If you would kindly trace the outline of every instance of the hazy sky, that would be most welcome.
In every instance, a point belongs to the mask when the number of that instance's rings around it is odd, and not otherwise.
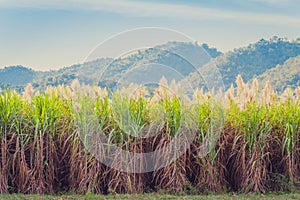
[[[56,69],[61,67],[83,62],[89,52],[106,39],[122,31],[140,27],[159,27],[177,30],[189,36],[200,43],[206,43],[217,48],[223,52],[255,42],[261,38],[269,38],[274,35],[295,39],[300,36],[300,0],[191,0],[187,1],[181,0],[146,1],[118,0],[0,0],[0,68],[12,65],[22,65],[36,69]]]

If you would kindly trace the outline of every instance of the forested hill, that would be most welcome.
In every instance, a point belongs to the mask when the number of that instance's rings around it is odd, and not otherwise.
[[[168,43],[150,48],[139,50],[131,54],[116,59],[108,58],[100,58],[96,60],[55,70],[44,72],[36,71],[21,66],[9,67],[0,70],[0,85],[2,89],[9,87],[20,89],[28,83],[32,83],[35,88],[43,89],[48,85],[54,86],[60,84],[70,84],[75,78],[86,83],[95,84],[108,87],[114,87],[117,81],[122,75],[137,66],[142,66],[148,63],[154,64],[156,63],[162,66],[168,66],[180,73],[182,76],[181,78],[201,85],[201,77],[194,71],[199,67],[205,66],[209,70],[211,65],[216,65],[222,76],[225,87],[227,88],[234,82],[237,75],[241,74],[245,82],[249,81],[256,77],[265,81],[269,78],[273,82],[280,91],[287,87],[294,87],[299,86],[299,62],[300,48],[300,40],[292,41],[276,37],[274,37],[268,40],[262,39],[255,43],[223,54],[215,48],[211,48],[207,44],[199,45],[195,43],[169,42]],[[163,70],[158,70],[153,76],[163,75]]]
[[[34,88],[44,89],[47,85],[55,86],[59,84],[70,84],[72,80],[77,79],[88,84],[97,84],[102,86],[113,87],[122,74],[137,66],[141,66],[149,63],[154,64],[158,64],[162,66],[166,66],[172,68],[183,76],[186,76],[195,70],[195,67],[208,63],[212,59],[223,54],[215,48],[210,48],[207,44],[199,45],[196,43],[168,42],[168,43],[150,48],[139,50],[126,56],[114,59],[110,58],[100,58],[96,60],[63,68],[59,70],[55,70],[44,72],[33,72],[34,76],[27,76],[27,74],[22,71],[15,71],[14,76],[25,77],[22,85],[29,83],[33,83]],[[4,86],[7,86],[7,80],[10,79],[10,75],[5,75],[7,79],[0,79],[0,83]],[[13,87],[20,86],[18,82],[8,82]],[[157,70],[155,76],[160,76],[161,70]],[[189,60],[198,61],[191,64]],[[6,69],[15,69],[15,67],[7,67]],[[0,71],[0,75],[4,72]]]
[[[300,56],[299,56],[292,58],[288,59],[285,63],[281,65],[277,65],[277,66],[268,70],[262,74],[257,77],[259,81],[263,84],[268,81],[269,81],[276,91],[281,92],[282,92],[287,88],[295,89],[296,87],[300,86]]]
[[[234,83],[237,75],[241,74],[243,78],[246,82],[265,73],[266,71],[274,68],[275,71],[279,69],[275,67],[278,65],[282,65],[289,59],[300,55],[300,45],[299,40],[291,42],[281,38],[274,37],[273,39],[267,40],[262,39],[256,43],[248,45],[247,47],[236,49],[223,55],[217,57],[207,64],[206,68],[209,69],[211,65],[217,66],[220,71],[222,75],[224,84],[227,89],[233,83]],[[199,82],[199,75],[196,73],[191,73],[187,78],[187,80],[195,82]],[[290,66],[295,68],[297,66]],[[294,87],[297,85],[293,85]]]

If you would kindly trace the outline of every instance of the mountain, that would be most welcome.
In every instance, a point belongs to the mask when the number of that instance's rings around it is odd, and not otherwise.
[[[283,65],[286,60],[293,57],[300,55],[300,43],[297,41],[299,40],[291,42],[281,38],[274,37],[269,40],[262,39],[256,43],[248,45],[247,47],[236,49],[223,55],[217,57],[203,67],[202,71],[209,73],[209,71],[212,67],[216,66],[220,72],[225,88],[229,88],[232,83],[234,83],[237,75],[241,74],[243,78],[246,82],[264,73],[268,70],[278,65]],[[199,73],[197,72],[192,72],[186,79],[187,81],[195,83],[201,86],[203,81]]]
[[[163,75],[169,80],[174,79],[178,81],[186,81],[200,87],[211,86],[218,84],[214,80],[217,76],[222,80],[226,89],[235,82],[236,76],[240,73],[246,82],[251,80],[256,77],[263,80],[274,78],[268,74],[275,74],[293,71],[294,75],[281,75],[281,78],[274,82],[280,90],[288,86],[293,87],[299,85],[297,73],[299,68],[298,62],[298,58],[291,59],[300,55],[300,44],[299,39],[292,41],[276,37],[267,40],[263,39],[253,44],[223,54],[215,48],[212,48],[205,44],[200,45],[196,43],[170,42],[150,48],[140,49],[118,58],[102,58],[84,63],[45,72],[37,71],[20,66],[8,67],[0,70],[0,87],[3,88],[11,87],[19,90],[24,87],[27,83],[32,83],[34,87],[42,90],[49,86],[55,86],[59,84],[69,85],[75,78],[87,84],[93,84],[113,88],[117,85],[133,82],[140,84],[148,84],[157,83]],[[280,86],[281,81],[285,82]],[[211,70],[216,68],[216,72]],[[206,81],[202,78],[206,76]]]
[[[294,89],[298,86],[300,86],[300,56],[299,56],[292,58],[288,59],[285,63],[281,65],[277,65],[277,66],[268,70],[256,78],[263,84],[267,82],[269,80],[274,89],[279,92],[283,92],[286,88],[290,88]]]
[[[37,76],[37,72],[34,71],[34,70],[18,65],[20,66],[16,66],[6,67],[2,69],[0,69],[0,90],[2,90],[6,88],[12,88],[17,90],[18,91],[22,90],[23,87],[29,83],[31,83]]]
[[[96,60],[63,68],[59,70],[55,70],[44,72],[37,72],[27,69],[33,73],[33,76],[28,77],[24,82],[7,82],[13,77],[20,77],[27,76],[25,71],[20,71],[8,68],[14,73],[9,75],[2,73],[7,79],[0,79],[0,84],[7,86],[8,83],[12,87],[20,87],[30,82],[32,83],[35,88],[44,89],[48,86],[54,86],[60,84],[68,85],[75,79],[76,79],[87,84],[95,84],[112,88],[117,85],[120,81],[126,79],[135,82],[145,81],[145,79],[140,77],[144,75],[153,79],[148,81],[158,82],[163,75],[170,79],[174,79],[179,80],[191,73],[198,67],[209,62],[212,59],[223,54],[214,48],[210,48],[207,44],[199,45],[196,43],[168,42],[168,43],[150,48],[135,51],[125,56],[116,59],[108,58],[100,58]]]
[[[99,81],[99,85],[107,86],[107,85],[112,87],[121,83],[125,84],[130,82],[134,82],[139,84],[158,83],[162,76],[165,76],[170,82],[173,78],[178,81],[182,79],[196,69],[209,62],[213,58],[214,58],[223,54],[214,48],[209,47],[205,44],[201,46],[196,43],[168,42],[168,43],[143,50],[139,50],[134,54],[129,55],[129,56],[113,60],[107,67],[103,75]]]
[[[9,85],[25,85],[33,80],[36,76],[36,72],[31,69],[21,66],[14,66],[10,67],[5,67],[4,69],[0,69],[0,79],[2,83],[5,83]],[[21,75],[23,76],[20,76]]]
[[[113,60],[110,58],[101,58],[90,62],[85,62],[87,63],[73,65],[69,67],[65,67],[58,70],[55,70],[44,72],[39,73],[36,79],[33,79],[32,82],[34,87],[40,89],[44,89],[48,86],[55,86],[63,84],[66,85],[70,85],[71,83],[74,79],[78,79],[80,82],[84,82],[86,84],[93,84],[99,77],[106,65],[107,65]]]

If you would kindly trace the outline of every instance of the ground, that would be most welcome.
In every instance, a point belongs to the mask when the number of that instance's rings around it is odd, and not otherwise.
[[[191,195],[183,196],[185,195],[179,196],[174,195],[156,194],[147,194],[127,195],[129,194],[123,195],[94,195],[90,194],[86,195],[56,195],[58,196],[52,195],[28,195],[18,194],[0,195],[0,199],[17,199],[44,200],[49,199],[53,200],[78,199],[82,200],[89,199],[132,199],[179,199],[204,199],[213,200],[218,199],[222,199],[239,200],[239,199],[250,200],[259,199],[274,200],[283,199],[281,200],[290,199],[300,199],[300,193],[293,193],[289,194],[235,194],[213,195]]]

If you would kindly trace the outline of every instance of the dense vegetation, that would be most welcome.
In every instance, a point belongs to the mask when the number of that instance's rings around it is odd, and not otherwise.
[[[167,91],[181,91],[174,82],[168,86],[164,79],[161,86],[155,90],[152,96],[147,95],[147,89],[143,87],[131,86],[110,94],[103,88],[80,85],[76,81],[70,86],[61,86],[47,89],[45,93],[35,92],[31,86],[27,86],[23,96],[11,91],[5,91],[0,97],[0,141],[1,145],[0,156],[0,193],[60,193],[64,192],[87,193],[141,193],[161,190],[168,193],[181,193],[194,194],[208,192],[254,192],[263,193],[273,191],[292,191],[299,190],[300,164],[300,88],[286,91],[283,96],[278,96],[268,83],[261,91],[256,80],[250,85],[245,84],[240,76],[236,80],[237,88],[231,88],[226,92],[224,105],[213,99],[216,95],[196,90],[192,100]],[[171,142],[172,138],[177,137],[182,124],[186,126],[181,136],[187,136],[192,132],[195,137],[180,157],[163,168],[146,173],[131,173],[118,171],[98,161],[93,154],[89,153],[84,147],[92,132],[102,131],[108,137],[110,142],[132,152],[149,152],[161,149]],[[202,144],[214,131],[209,128],[215,117],[213,109],[219,109],[223,127],[220,136],[209,146],[210,152],[200,157]],[[151,129],[152,135],[144,139],[135,136],[142,130],[133,127],[145,127],[150,124],[157,124],[156,129]],[[120,154],[113,154],[112,165],[117,166],[129,161]],[[136,167],[142,171],[146,168],[145,162],[140,162]],[[126,117],[131,119],[135,126],[126,126]],[[125,109],[128,115],[124,116],[119,111]],[[156,164],[156,155],[150,160]],[[99,154],[105,156],[104,152],[99,148]],[[88,139],[82,141],[82,136]]]
[[[129,200],[136,199],[143,200],[141,199],[150,200],[155,200],[159,199],[170,200],[176,200],[180,199],[185,200],[224,200],[228,199],[233,200],[241,200],[239,199],[248,200],[258,200],[256,199],[265,200],[275,200],[300,199],[300,194],[296,193],[282,194],[266,194],[268,195],[262,194],[226,194],[218,195],[214,194],[192,195],[173,195],[161,193],[149,193],[145,194],[112,194],[108,195],[96,194],[76,195],[72,194],[58,195],[53,195],[25,194],[8,194],[0,195],[1,200],[42,200],[40,199],[47,200],[75,200],[73,199],[82,200],[108,200],[112,199],[123,200],[127,199]]]

